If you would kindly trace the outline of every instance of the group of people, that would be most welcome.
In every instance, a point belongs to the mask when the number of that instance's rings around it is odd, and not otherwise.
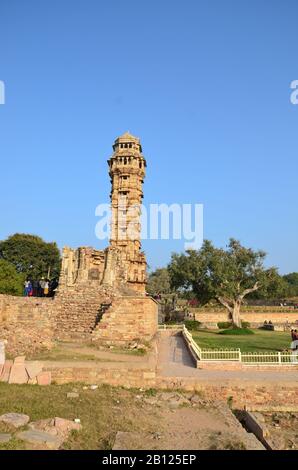
[[[58,285],[58,283],[56,279],[50,280],[46,278],[42,277],[39,281],[28,279],[25,281],[24,286],[24,295],[30,297],[32,296],[37,297],[53,297],[55,293],[55,291]]]

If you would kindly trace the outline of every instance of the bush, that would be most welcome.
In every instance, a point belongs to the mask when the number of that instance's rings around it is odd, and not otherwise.
[[[250,327],[250,323],[245,321],[242,321],[241,326],[242,324],[242,328],[249,328]]]
[[[185,327],[190,330],[196,331],[200,329],[201,324],[202,323],[196,320],[185,320],[184,323]]]
[[[23,294],[24,287],[23,284],[25,279],[24,275],[17,272],[15,266],[5,260],[0,259],[0,294],[21,295]]]
[[[219,329],[227,329],[232,327],[232,323],[228,321],[226,322],[218,322],[217,325]]]
[[[227,329],[220,332],[219,333],[219,334],[224,335],[251,335],[255,333],[251,330],[247,328],[242,328],[232,327],[234,328]]]

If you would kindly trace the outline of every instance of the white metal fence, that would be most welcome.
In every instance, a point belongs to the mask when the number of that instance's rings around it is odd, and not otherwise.
[[[227,361],[240,362],[249,365],[298,365],[298,352],[289,353],[289,352],[255,352],[244,353],[238,348],[232,349],[221,349],[201,348],[193,338],[191,332],[184,326],[186,325],[160,325],[159,329],[175,329],[181,330],[184,338],[190,349],[198,361],[209,362],[223,362]]]

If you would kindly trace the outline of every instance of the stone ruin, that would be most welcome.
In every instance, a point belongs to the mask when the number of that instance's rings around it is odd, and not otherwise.
[[[140,219],[143,194],[142,188],[145,175],[146,161],[143,155],[140,140],[126,132],[114,141],[113,153],[108,162],[111,185],[111,236],[109,246],[103,251],[88,247],[73,249],[67,247],[63,249],[62,266],[58,289],[54,299],[20,298],[0,295],[0,338],[8,339],[8,351],[10,342],[14,344],[14,352],[18,353],[44,346],[49,347],[52,340],[74,340],[89,339],[103,345],[127,346],[132,342],[140,342],[149,341],[157,331],[158,315],[158,305],[152,298],[147,296],[145,291],[146,279],[146,256],[141,250],[141,228]],[[6,318],[1,323],[1,316]]]

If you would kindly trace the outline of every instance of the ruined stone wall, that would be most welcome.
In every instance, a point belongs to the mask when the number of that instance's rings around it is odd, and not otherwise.
[[[90,281],[83,286],[82,284],[73,286],[65,291],[60,291],[55,299],[56,312],[55,337],[59,340],[86,339],[89,338],[91,333],[100,319],[102,305],[110,304],[114,296],[110,289],[98,285],[96,281]]]
[[[285,312],[287,313],[277,312],[245,312],[241,313],[241,319],[244,321],[249,322],[251,326],[259,327],[263,325],[265,321],[271,321],[275,325],[283,325],[287,322],[294,325],[297,320],[298,323],[298,311],[293,310],[293,313]],[[217,328],[217,322],[226,322],[230,320],[228,313],[222,312],[195,312],[195,319],[207,325],[208,326]]]
[[[55,311],[53,299],[26,297],[18,297],[6,295],[0,295],[0,339],[7,339],[6,351],[10,354],[23,354],[31,353],[38,350],[51,348],[53,344],[54,329],[55,321]]]
[[[92,339],[102,344],[117,344],[123,347],[133,341],[147,341],[151,340],[157,330],[158,314],[158,305],[151,297],[117,297],[112,304],[103,315],[101,320],[96,327],[92,334]]]

